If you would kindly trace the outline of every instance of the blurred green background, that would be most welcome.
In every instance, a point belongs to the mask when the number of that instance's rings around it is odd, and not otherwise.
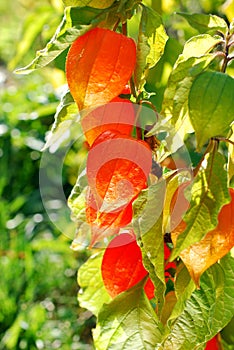
[[[71,240],[61,233],[50,221],[43,207],[40,195],[38,177],[42,148],[45,142],[45,136],[53,122],[53,117],[61,96],[62,87],[65,83],[63,60],[57,59],[53,65],[28,76],[20,76],[13,73],[14,68],[26,65],[34,58],[36,50],[43,48],[55,31],[63,15],[63,5],[61,0],[42,0],[38,2],[27,0],[1,0],[0,5],[0,149],[0,322],[0,349],[43,349],[84,350],[92,349],[91,329],[95,324],[95,319],[89,312],[79,307],[76,296],[78,289],[76,278],[77,270],[87,257],[87,251],[75,252],[70,249]],[[190,1],[156,0],[146,2],[163,15],[168,33],[171,37],[167,44],[165,54],[156,67],[152,69],[147,80],[146,89],[157,94],[152,99],[160,111],[163,93],[172,67],[181,50],[183,44],[194,32],[183,19],[173,14],[175,11],[198,12],[221,14],[230,19],[234,14],[234,1],[210,0]],[[65,194],[68,196],[76,180],[76,175],[82,158],[79,147],[72,149],[64,164],[63,181]],[[137,20],[133,19],[130,26],[130,35],[135,35]]]
[[[40,1],[38,5],[33,1],[2,0],[0,4],[0,119],[0,269],[0,349],[77,349],[81,350],[92,349],[90,330],[94,325],[94,319],[90,313],[79,307],[76,296],[78,289],[76,278],[77,270],[86,258],[86,252],[75,253],[70,248],[71,240],[61,233],[50,221],[43,207],[39,189],[39,168],[41,155],[40,151],[45,141],[45,136],[53,122],[53,117],[61,95],[61,86],[65,83],[63,71],[55,67],[51,67],[28,76],[20,76],[13,73],[15,68],[29,63],[34,57],[36,50],[42,49],[55,30],[63,15],[63,7],[61,2]],[[64,166],[63,176],[64,190],[68,196],[75,180],[79,159],[74,155]]]

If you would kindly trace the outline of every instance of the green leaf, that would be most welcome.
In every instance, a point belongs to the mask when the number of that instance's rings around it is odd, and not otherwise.
[[[71,126],[77,125],[77,130],[78,131],[79,125],[78,126],[79,117],[77,105],[75,103],[69,90],[66,90],[63,95],[61,99],[60,103],[57,108],[55,116],[55,120],[51,130],[47,138],[46,143],[42,150],[45,150],[54,145],[57,147],[62,143],[67,135],[67,138],[71,137]],[[77,136],[80,134],[77,132]],[[81,135],[81,130],[80,133]]]
[[[228,28],[227,24],[224,19],[215,15],[198,14],[176,13],[179,15],[185,18],[192,27],[199,31],[199,33],[215,32],[218,31],[224,34],[227,34],[228,30]]]
[[[215,57],[213,54],[209,54],[199,57],[191,57],[185,60],[180,56],[175,65],[173,69],[169,78],[168,85],[165,91],[162,109],[162,114],[166,116],[172,116],[170,120],[173,125],[180,124],[184,121],[183,120],[187,113],[188,107],[188,98],[190,90],[192,83],[196,76],[206,69]]]
[[[175,281],[175,291],[177,299],[177,301],[173,309],[168,321],[169,326],[172,326],[171,325],[176,318],[181,315],[185,308],[187,300],[190,298],[195,289],[195,284],[192,280],[187,269],[184,264],[181,263],[180,267],[178,270]]]
[[[63,0],[63,2],[65,6],[82,7],[88,6],[93,8],[104,9],[109,7],[116,1],[114,0],[105,0],[99,1],[101,0]]]
[[[68,199],[68,205],[71,210],[73,218],[76,219],[79,215],[81,211],[85,208],[86,204],[86,194],[87,188],[83,188],[85,189],[81,192],[78,182],[79,181],[79,177],[78,180],[76,184],[73,188],[71,193]]]
[[[143,283],[141,283],[129,290],[120,294],[110,303],[108,305],[104,305],[98,316],[97,326],[93,333],[96,350],[107,350],[111,349],[120,350],[133,350],[154,350],[157,343],[161,341],[161,337],[160,324],[155,313],[142,288]]]
[[[147,190],[143,190],[138,197],[136,201],[134,201],[133,206],[134,213],[133,222],[134,231],[136,235],[140,239],[144,266],[149,272],[150,277],[155,285],[155,297],[157,298],[159,315],[164,303],[164,295],[166,287],[164,273],[164,236],[162,228],[162,211],[164,203],[165,189],[165,183],[162,181],[154,185],[150,186]]]
[[[233,345],[234,347],[234,335],[233,331],[234,327],[234,316],[229,323],[227,325],[222,331],[221,333],[222,339],[224,339],[229,345]],[[233,350],[233,347],[232,348]]]
[[[214,38],[207,34],[199,35],[188,40],[185,45],[182,53],[178,58],[174,66],[169,78],[167,87],[165,91],[162,107],[162,115],[169,118],[171,123],[180,135],[182,139],[187,132],[193,131],[188,115],[188,98],[191,86],[196,76],[205,70],[212,63],[216,56],[212,53],[208,53],[220,42],[220,37],[216,37]]]
[[[76,232],[75,237],[72,242],[71,247],[73,250],[78,251],[88,247],[91,241],[91,229],[90,225],[86,221],[86,199],[87,187],[83,187],[83,185],[88,185],[83,183],[87,182],[86,172],[82,172],[78,177],[76,184],[73,189],[68,199],[68,205],[72,212],[71,216],[73,220],[76,224]],[[84,189],[81,191],[81,187]],[[82,186],[80,186],[81,184],[82,182]]]
[[[191,195],[191,199],[188,197],[190,201],[190,207],[184,216],[184,220],[187,225],[185,231],[179,234],[176,242],[176,246],[172,252],[171,256],[171,260],[173,260],[179,255],[182,250],[199,241],[206,235],[206,233],[212,230],[216,227],[218,222],[217,219],[218,214],[222,206],[230,202],[229,192],[227,186],[227,172],[224,168],[226,162],[225,157],[216,151],[212,151],[205,156],[198,173],[193,182],[185,191],[185,194]]]
[[[149,69],[156,65],[156,64],[164,53],[164,50],[168,37],[165,31],[162,21],[161,16],[151,8],[143,5],[141,20],[139,30],[137,48],[137,62],[135,71],[134,75],[135,83],[138,90],[144,83]]]
[[[178,58],[172,71],[169,80],[168,86],[165,93],[163,108],[166,108],[166,113],[170,112],[172,115],[171,123],[175,125],[178,120],[181,124],[187,115],[188,107],[188,98],[191,86],[197,74],[203,71],[215,58],[215,54],[209,54],[213,47],[219,43],[221,38],[219,37],[215,38],[207,34],[206,34],[193,37],[186,42],[182,54]]]
[[[104,303],[110,302],[111,298],[107,292],[103,283],[101,272],[101,265],[103,256],[103,252],[91,256],[81,267],[78,272],[78,283],[81,289],[79,291],[78,295],[78,299],[80,306],[90,310],[96,317],[98,313],[102,307]]]
[[[61,23],[57,29],[54,35],[44,49],[37,52],[36,57],[30,64],[23,68],[17,69],[15,73],[27,74],[31,72],[36,69],[46,66],[62,53],[65,49],[66,50],[75,39],[85,33],[93,27],[94,27],[104,18],[100,15],[104,14],[103,10],[95,9],[87,7],[82,8],[76,7],[66,7],[64,17]]]
[[[218,263],[214,265],[205,272],[201,279],[201,289],[195,291],[187,302],[183,313],[177,318],[172,327],[171,331],[163,345],[163,350],[188,350],[196,349],[200,346],[205,346],[205,343],[212,338],[230,321],[234,314],[234,259],[229,255],[227,255]]]
[[[221,36],[215,36],[215,37],[208,34],[201,34],[191,38],[185,43],[182,54],[179,57],[178,61],[180,62],[186,60],[191,57],[200,57],[207,54],[216,46],[223,41]]]
[[[191,181],[191,173],[189,170],[185,170],[177,173],[175,173],[173,177],[169,176],[169,180],[167,181],[166,192],[163,211],[163,223],[164,233],[170,232],[171,228],[170,222],[171,212],[171,203],[173,196],[178,188],[184,183]]]
[[[196,133],[197,145],[198,151],[207,142],[209,138],[217,136],[227,136],[231,124],[234,120],[234,79],[228,75],[223,73],[207,71],[201,74],[194,80],[189,93],[188,108],[189,106],[189,117]]]

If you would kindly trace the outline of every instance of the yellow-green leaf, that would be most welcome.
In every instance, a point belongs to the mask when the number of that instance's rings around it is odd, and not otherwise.
[[[108,303],[111,299],[111,298],[107,292],[103,283],[101,272],[101,265],[102,261],[103,253],[97,253],[89,258],[81,267],[78,272],[78,283],[80,287],[78,298],[80,305],[85,308],[89,309],[93,314],[97,315],[104,303]]]
[[[142,191],[133,205],[134,214],[133,225],[136,236],[139,237],[141,244],[144,266],[149,272],[150,277],[155,285],[155,296],[159,303],[159,315],[161,311],[164,303],[165,284],[164,269],[164,240],[162,228],[163,224],[163,218],[162,214],[165,192],[165,184],[162,180],[161,182],[151,186],[146,190]]]
[[[134,76],[136,86],[138,89],[144,84],[147,73],[149,69],[156,65],[162,55],[163,55],[165,46],[168,39],[162,20],[160,15],[151,8],[144,6],[142,10],[142,13],[139,31],[137,47],[137,62],[135,71]]]
[[[51,130],[47,137],[46,143],[42,150],[44,150],[56,144],[56,148],[67,139],[71,138],[71,133],[72,129],[76,128],[76,138],[80,134],[81,136],[81,130],[79,122],[78,124],[79,119],[78,114],[78,109],[71,95],[69,90],[65,91],[57,108],[55,116],[55,120]]]
[[[43,50],[37,51],[35,59],[31,63],[25,67],[16,70],[16,73],[21,74],[26,74],[30,73],[34,70],[43,67],[47,65],[51,62],[70,46],[70,45],[76,38],[85,33],[90,29],[99,23],[103,18],[101,15],[103,10],[85,7],[84,8],[69,7],[65,8],[64,16],[54,35]]]
[[[222,37],[220,36],[212,36],[208,34],[201,34],[191,38],[185,43],[182,54],[179,57],[178,61],[180,62],[185,60],[191,57],[200,57],[204,55],[209,53],[212,49],[222,41]]]
[[[201,285],[200,290],[196,290],[187,301],[183,312],[172,324],[170,332],[167,336],[160,350],[177,350],[204,349],[206,342],[212,338],[232,319],[234,312],[234,296],[233,292],[234,278],[234,259],[229,255],[227,255],[218,263],[214,265],[205,272],[201,279]]]
[[[169,78],[168,85],[165,91],[164,96],[162,110],[162,114],[166,116],[171,116],[171,122],[173,125],[180,124],[183,122],[184,117],[187,113],[188,107],[188,97],[189,93],[192,83],[196,76],[206,69],[209,65],[214,59],[214,54],[208,54],[206,55],[201,55],[201,57],[191,57],[185,60],[184,60],[182,54],[178,59],[173,69]]]
[[[141,282],[131,289],[119,295],[107,305],[104,305],[98,316],[97,328],[93,332],[96,350],[107,350],[111,349],[120,350],[126,349],[142,350],[144,349],[151,350],[155,349],[156,344],[161,341],[161,326],[151,305],[144,293]]]
[[[219,31],[225,34],[228,32],[228,28],[227,24],[224,19],[215,15],[199,14],[195,13],[191,14],[185,13],[178,13],[178,14],[186,19],[190,25],[201,33],[212,32]]]
[[[114,0],[77,0],[63,0],[65,6],[82,7],[88,6],[91,7],[100,9],[104,9],[109,7],[116,1]]]

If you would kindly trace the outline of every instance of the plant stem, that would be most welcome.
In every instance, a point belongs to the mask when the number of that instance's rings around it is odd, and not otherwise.
[[[227,67],[228,61],[227,57],[225,57],[223,61],[223,63],[221,68],[221,72],[225,73]]]
[[[131,93],[136,99],[137,97],[136,90],[134,80],[132,76],[130,79],[130,87]],[[125,23],[122,23],[122,34],[126,36],[127,36],[127,22],[123,22]]]
[[[224,137],[215,137],[214,140],[221,141],[232,144],[234,147],[234,141],[231,140]]]
[[[193,175],[195,178],[198,173],[200,169],[201,165],[204,160],[207,153],[210,153],[216,151],[217,149],[218,140],[216,139],[210,139],[210,141],[200,161],[196,167],[195,167],[193,171]]]
[[[113,28],[113,31],[116,31],[120,22],[120,19],[118,19],[118,20],[115,24]]]
[[[136,89],[135,85],[133,77],[133,75],[130,79],[130,87],[131,93],[136,99],[137,97]]]
[[[224,51],[225,57],[224,55],[223,63],[221,67],[221,72],[225,73],[229,59],[228,60],[229,48],[228,42],[229,40],[229,35],[226,36]]]
[[[122,34],[126,36],[127,36],[127,22],[123,22],[125,23],[122,23]]]
[[[139,104],[143,104],[144,103],[150,106],[152,109],[153,110],[157,113],[157,119],[159,119],[157,110],[153,103],[151,101],[145,100],[141,100],[140,99]]]

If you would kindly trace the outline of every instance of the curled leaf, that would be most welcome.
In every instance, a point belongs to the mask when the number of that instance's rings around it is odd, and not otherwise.
[[[164,53],[164,49],[168,38],[160,15],[151,8],[146,6],[143,6],[138,37],[137,50],[137,62],[135,71],[134,76],[136,86],[139,88],[144,85],[147,74],[149,69],[156,65],[156,64]]]
[[[230,188],[231,202],[223,206],[218,216],[218,223],[217,227],[213,230],[207,233],[205,237],[201,241],[196,243],[192,245],[188,248],[182,251],[180,255],[188,270],[195,283],[198,285],[201,274],[225,255],[229,252],[234,245],[234,190]],[[173,240],[176,238],[174,236]]]

